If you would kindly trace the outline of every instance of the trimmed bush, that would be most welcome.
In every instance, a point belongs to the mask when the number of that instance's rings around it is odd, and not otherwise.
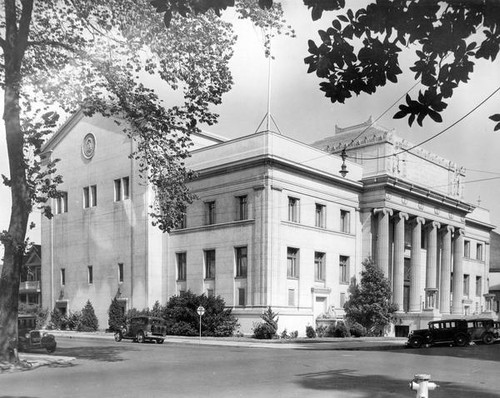
[[[333,333],[333,337],[340,337],[344,338],[346,337],[350,337],[350,333],[348,329],[344,323],[338,323],[334,328]]]
[[[78,311],[73,313],[70,312],[70,315],[68,316],[67,327],[71,330],[80,330],[81,328],[82,317],[82,313]]]
[[[327,337],[326,334],[328,327],[324,325],[321,325],[316,328],[316,335],[321,338],[322,337]]]
[[[306,326],[306,336],[309,338],[316,338],[317,335],[316,332],[312,326]]]
[[[96,331],[98,328],[98,320],[95,314],[95,311],[89,299],[81,312],[81,320],[80,324],[79,331]]]
[[[112,301],[108,310],[108,326],[110,331],[113,332],[121,330],[122,326],[126,323],[126,317],[123,311],[123,307],[120,304],[116,296]]]
[[[67,316],[62,314],[59,309],[55,308],[54,308],[52,312],[50,314],[50,320],[48,324],[48,329],[53,329],[66,330],[67,324],[68,324],[68,320]]]
[[[262,322],[260,323],[254,324],[253,333],[254,331],[253,337],[257,339],[271,339],[275,337],[276,333],[276,331],[272,325]]]
[[[362,324],[356,323],[352,323],[354,324],[350,325],[349,329],[351,336],[357,337],[361,337],[366,336],[367,332],[366,328],[361,325]]]

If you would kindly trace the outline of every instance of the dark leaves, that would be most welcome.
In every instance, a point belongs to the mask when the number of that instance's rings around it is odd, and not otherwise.
[[[498,123],[495,126],[494,131],[496,131],[500,130],[500,114],[495,114],[491,116],[490,115],[489,119]]]

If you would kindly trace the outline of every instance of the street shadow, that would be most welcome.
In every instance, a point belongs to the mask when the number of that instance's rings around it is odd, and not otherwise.
[[[26,396],[10,396],[12,395],[7,396],[3,395],[5,396],[0,396],[0,398],[36,398],[38,397]]]
[[[113,346],[102,346],[94,347],[88,346],[65,348],[58,348],[55,354],[57,355],[73,357],[80,359],[90,360],[104,362],[120,362],[125,360],[121,355],[125,352],[138,351],[127,344],[127,347],[115,345]]]
[[[338,393],[332,396],[342,396],[342,393],[352,395],[361,398],[380,398],[408,396],[412,396],[416,392],[411,392],[409,385],[410,379],[403,380],[385,376],[375,375],[359,375],[356,370],[348,369],[338,369],[323,372],[309,373],[296,375],[301,388],[319,391],[323,391],[330,394]],[[432,391],[432,398],[447,398],[451,397],[456,398],[498,398],[498,394],[470,387],[460,383],[452,383],[448,382],[442,383],[435,381],[440,387]]]

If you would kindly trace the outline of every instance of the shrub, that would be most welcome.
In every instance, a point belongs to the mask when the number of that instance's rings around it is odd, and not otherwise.
[[[119,331],[126,322],[126,317],[123,311],[123,307],[120,304],[116,296],[111,302],[110,306],[108,310],[108,325],[111,332]]]
[[[68,323],[68,319],[65,314],[64,316],[59,309],[55,308],[51,311],[50,316],[50,320],[48,324],[48,328],[50,329],[54,329],[65,330]]]
[[[95,311],[89,299],[81,312],[81,319],[79,331],[96,331],[98,328],[98,320],[95,314]]]
[[[309,325],[310,326],[306,326],[306,336],[309,338],[314,338],[318,335],[317,334],[313,327]]]
[[[334,328],[333,333],[333,337],[342,337],[342,338],[351,336],[350,335],[350,333],[348,329],[344,323],[340,322]]]
[[[73,313],[70,312],[70,314],[68,317],[67,323],[67,327],[71,330],[80,330],[81,326],[82,318],[82,313],[78,311]]]
[[[286,327],[280,335],[281,340],[282,339],[287,339],[291,337],[289,336]]]
[[[172,296],[164,307],[161,307],[161,312],[163,317],[167,323],[167,334],[178,335],[195,335],[199,333],[200,317],[197,312],[197,308],[201,305],[205,308],[205,313],[201,319],[202,335],[207,336],[231,336],[238,325],[237,318],[232,315],[232,310],[226,308],[224,299],[219,296],[212,296],[208,297],[204,294],[200,295],[196,295],[190,291],[186,291],[177,296]],[[154,309],[160,307],[155,305]]]
[[[361,337],[366,335],[367,333],[367,331],[365,327],[364,327],[360,324],[356,322],[349,326],[349,328],[350,334],[355,337]]]
[[[296,339],[298,336],[298,331],[296,330],[297,331],[290,332],[290,338],[292,339]]]
[[[275,337],[277,332],[278,326],[278,322],[279,318],[277,313],[274,313],[270,306],[261,314],[261,318],[264,322],[259,323],[255,324],[253,329],[254,333],[254,337],[258,339],[271,339]]]
[[[326,325],[321,325],[316,328],[316,335],[321,338],[322,337],[326,337],[326,333],[328,328]]]
[[[253,331],[254,332],[253,337],[257,339],[272,339],[276,334],[276,330],[269,324],[263,322],[259,322],[261,323],[254,324]]]

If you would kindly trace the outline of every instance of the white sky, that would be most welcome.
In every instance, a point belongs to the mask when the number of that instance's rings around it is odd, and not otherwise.
[[[319,89],[319,79],[313,74],[308,74],[303,60],[307,55],[307,39],[313,39],[318,42],[317,30],[329,28],[332,14],[326,12],[320,21],[312,22],[309,11],[298,0],[283,0],[285,15],[296,31],[297,38],[281,37],[272,42],[276,60],[272,61],[272,103],[271,112],[281,132],[285,135],[306,143],[310,143],[333,134],[335,124],[343,127],[364,122],[371,116],[375,119],[381,115],[414,84],[413,73],[405,73],[396,85],[392,84],[379,89],[375,95],[364,95],[346,100],[345,104],[332,104]],[[422,147],[466,168],[465,199],[474,204],[481,198],[481,206],[490,210],[492,223],[500,226],[500,164],[497,160],[500,143],[500,132],[493,132],[494,123],[488,120],[488,115],[500,112],[500,93],[498,93],[471,115],[447,132]],[[230,65],[235,82],[232,91],[225,95],[222,105],[215,109],[220,115],[219,124],[206,128],[211,132],[230,138],[234,138],[255,132],[267,109],[267,80],[268,63],[264,56],[261,33],[247,21],[237,21],[232,10],[224,12],[225,18],[234,22],[238,40],[235,55]],[[395,128],[397,134],[414,143],[420,143],[448,126],[468,112],[500,86],[500,69],[497,63],[480,61],[470,82],[456,91],[443,115],[443,123],[437,124],[426,118],[423,129],[416,124],[410,129],[406,120],[391,119],[398,107],[394,107],[376,123],[388,128]],[[10,215],[10,192],[2,185],[0,189],[0,230],[7,229]],[[9,174],[3,122],[0,131],[0,173]],[[29,234],[36,243],[40,243],[39,228]],[[39,218],[36,213],[33,221],[38,222]],[[411,92],[417,94],[418,87]]]

